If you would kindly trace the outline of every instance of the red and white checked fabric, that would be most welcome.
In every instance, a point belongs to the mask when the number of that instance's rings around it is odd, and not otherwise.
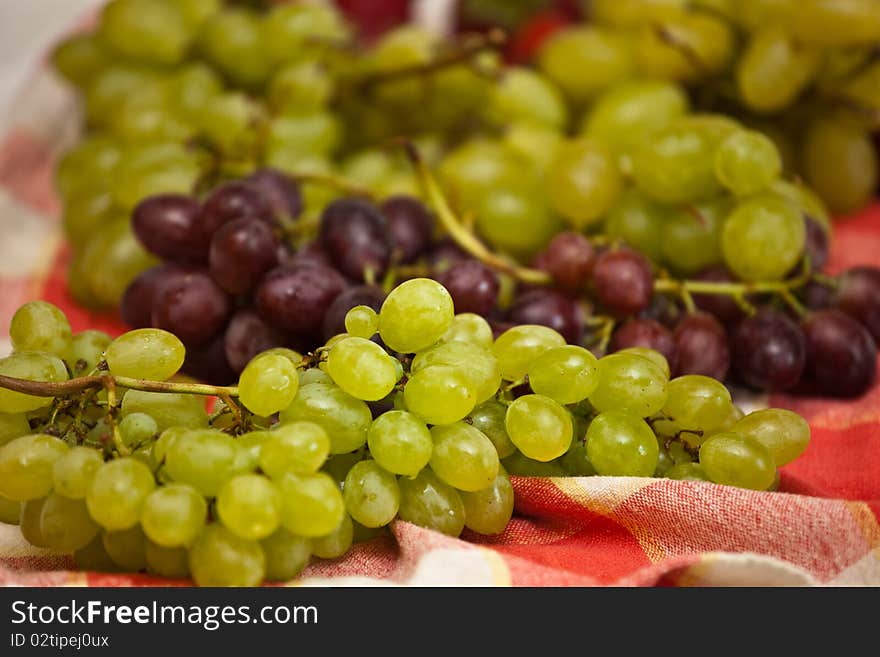
[[[309,585],[536,586],[880,585],[880,384],[859,400],[845,402],[774,395],[764,403],[794,409],[810,420],[813,440],[804,456],[782,469],[780,492],[753,492],[706,483],[634,478],[515,478],[516,515],[503,535],[489,538],[467,533],[457,540],[398,521],[390,535],[356,546],[348,556],[334,561],[315,560],[296,583]],[[46,70],[36,77],[9,117],[7,132],[0,142],[0,328],[0,350],[9,350],[6,328],[14,310],[25,301],[42,297],[65,309],[75,331],[91,327],[117,333],[124,329],[116,316],[85,311],[73,303],[64,284],[64,268],[69,255],[61,235],[58,199],[52,188],[52,167],[59,153],[75,138],[79,118],[74,99]],[[72,572],[72,559],[27,545],[15,526],[0,525],[0,585],[95,586],[186,585],[145,575],[114,575]],[[836,223],[830,268],[833,272],[855,264],[880,265],[880,204]]]

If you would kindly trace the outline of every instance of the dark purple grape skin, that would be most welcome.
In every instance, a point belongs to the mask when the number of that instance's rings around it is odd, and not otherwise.
[[[252,309],[241,309],[231,318],[224,335],[224,351],[225,357],[234,372],[240,373],[252,358],[263,351],[288,344],[285,334],[273,328]]]
[[[821,271],[827,261],[829,253],[829,238],[825,229],[815,220],[811,217],[804,215],[805,237],[804,254],[809,257],[810,267],[811,271]],[[793,273],[795,274],[800,273],[797,267]]]
[[[444,239],[435,244],[428,256],[428,261],[432,269],[436,274],[444,271],[454,265],[471,259],[471,256],[464,251],[453,241],[449,239]]]
[[[555,330],[563,336],[569,344],[578,344],[582,340],[584,332],[584,312],[578,301],[567,296],[555,290],[545,288],[527,290],[516,298],[508,311],[508,320],[516,324],[534,324],[546,326]]]
[[[321,334],[325,342],[336,335],[346,332],[345,325],[345,317],[349,310],[359,305],[364,305],[370,307],[378,313],[386,296],[382,289],[376,286],[364,285],[350,287],[340,293],[328,308],[324,317]]]
[[[806,355],[804,335],[799,325],[784,313],[771,308],[763,308],[754,315],[743,320],[736,327],[731,338],[731,353],[733,368],[740,381],[759,390],[781,391],[793,388],[800,380],[804,370]]]
[[[636,314],[648,306],[653,295],[653,277],[650,263],[643,255],[630,249],[623,248],[606,250],[597,257],[593,270],[593,281],[597,300],[615,317],[621,318]]]
[[[163,194],[149,197],[140,202],[135,208],[132,214],[132,229],[136,237],[146,250],[164,260],[183,263],[202,263],[207,261],[208,243],[204,236],[199,221],[201,206],[197,200],[188,196],[176,194]]]
[[[257,311],[264,319],[279,330],[306,335],[316,335],[321,327],[328,307],[346,287],[346,280],[334,269],[318,265],[306,265],[297,264],[279,266],[268,273],[258,287],[255,295]]]
[[[234,295],[248,294],[256,287],[263,275],[274,267],[277,263],[278,240],[273,231],[266,223],[256,219],[238,219],[225,224],[219,228],[212,238],[209,255],[209,270],[212,277],[224,290]]]
[[[192,348],[187,348],[185,360],[182,369],[184,373],[208,384],[222,386],[231,385],[237,382],[237,374],[231,367],[227,360],[224,343],[224,335],[219,335],[204,346]]]
[[[676,368],[676,344],[672,332],[657,321],[650,319],[631,319],[619,326],[612,335],[608,351],[614,352],[631,347],[645,347],[660,352],[666,359],[672,371]]]
[[[120,312],[122,320],[132,329],[152,327],[152,310],[155,298],[164,285],[176,277],[199,271],[195,268],[171,263],[165,263],[151,268],[141,273],[129,284],[120,302]]]
[[[295,252],[289,256],[287,260],[280,264],[303,265],[315,265],[335,269],[335,264],[318,241],[313,241],[307,243]]]
[[[678,323],[682,315],[682,310],[678,304],[670,296],[661,294],[655,294],[646,308],[639,313],[639,317],[643,319],[650,319],[658,322],[668,329],[673,329]]]
[[[277,169],[263,168],[256,171],[245,179],[246,183],[258,191],[265,200],[274,219],[278,221],[295,219],[301,214],[303,207],[302,193],[299,184],[291,177]]]
[[[730,353],[728,337],[723,327],[714,316],[704,312],[695,312],[683,317],[674,331],[676,350],[676,363],[673,376],[694,374],[707,376],[720,380],[726,378],[730,365]]]
[[[199,226],[205,238],[209,243],[214,233],[224,224],[237,219],[246,218],[255,218],[272,224],[274,220],[269,203],[257,189],[245,182],[234,181],[222,185],[214,189],[204,201],[199,218]]]
[[[468,260],[456,264],[436,276],[436,280],[446,288],[453,300],[455,313],[474,313],[482,315],[488,315],[496,308],[500,289],[500,284],[497,276],[493,270],[477,260]]]
[[[880,269],[873,267],[863,266],[850,269],[842,273],[838,280],[838,286],[833,303],[835,307],[861,322],[869,331],[876,342],[880,343]]]
[[[374,205],[364,200],[353,198],[344,198],[331,202],[322,212],[319,234],[320,244],[343,274],[353,280],[364,281],[368,271],[376,278],[382,277],[390,264],[392,245],[385,218]]]
[[[535,259],[534,266],[550,274],[558,286],[569,293],[576,293],[581,290],[589,283],[596,258],[596,254],[592,245],[586,237],[579,233],[568,231],[556,235],[542,252]]]
[[[717,294],[700,294],[694,293],[693,300],[697,308],[712,315],[725,324],[731,324],[741,319],[744,315],[743,311],[729,295]],[[735,282],[734,278],[723,265],[714,265],[703,270],[694,276],[694,280],[710,282],[720,282],[724,283]]]
[[[830,307],[833,304],[836,291],[831,286],[814,281],[810,281],[796,292],[797,294],[807,308],[813,310],[818,310]]]
[[[417,199],[408,196],[398,195],[386,199],[379,207],[386,219],[393,246],[394,260],[401,263],[410,264],[426,253],[431,245],[434,228],[434,219],[423,203]]]
[[[806,348],[806,374],[810,381],[821,394],[836,397],[857,397],[867,391],[874,382],[876,372],[877,350],[873,339],[867,328],[855,319],[839,310],[828,309],[812,313],[805,318],[802,324]]]
[[[154,298],[151,318],[153,327],[166,330],[174,334],[188,347],[197,347],[205,344],[218,335],[225,327],[231,311],[230,298],[205,271],[192,271],[176,277],[163,285]]]

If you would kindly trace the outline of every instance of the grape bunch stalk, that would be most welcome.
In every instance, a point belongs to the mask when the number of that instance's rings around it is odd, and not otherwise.
[[[453,536],[503,533],[514,513],[514,490],[509,475],[611,475],[696,480],[760,490],[776,489],[779,467],[798,457],[809,444],[809,425],[795,413],[777,408],[742,414],[721,382],[697,374],[672,378],[664,355],[646,348],[629,348],[599,359],[546,326],[520,324],[495,337],[486,319],[471,313],[455,313],[452,296],[434,279],[411,278],[393,289],[377,311],[362,304],[345,313],[345,331],[306,355],[282,348],[269,349],[248,362],[234,386],[213,386],[172,378],[186,359],[183,342],[163,329],[136,329],[113,339],[92,330],[73,335],[62,311],[46,302],[30,302],[15,312],[10,329],[15,352],[0,362],[0,521],[18,524],[29,543],[73,555],[79,568],[100,571],[146,571],[168,577],[190,577],[199,585],[252,585],[297,577],[311,560],[343,557],[354,543],[374,537],[397,518]],[[208,395],[217,401],[210,415],[204,402]]]

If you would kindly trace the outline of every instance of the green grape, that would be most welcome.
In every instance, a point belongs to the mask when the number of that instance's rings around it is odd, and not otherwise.
[[[198,49],[205,59],[236,84],[246,87],[259,87],[269,78],[271,66],[267,53],[262,44],[262,33],[259,16],[246,10],[234,8],[224,8],[207,19],[202,26],[197,39]]]
[[[502,465],[505,470],[512,475],[523,476],[558,477],[569,476],[558,460],[553,460],[546,463],[529,458],[518,451],[502,460]]]
[[[659,205],[648,198],[637,189],[633,188],[625,190],[608,214],[605,223],[605,231],[610,237],[619,238],[656,262],[661,261],[661,249],[663,244],[665,220],[670,211],[668,207]]]
[[[725,261],[730,270],[744,281],[769,281],[782,279],[799,261],[803,253],[805,241],[805,230],[803,218],[794,206],[786,200],[768,193],[759,195],[740,202],[727,218],[722,231],[721,246]]]
[[[237,442],[240,448],[238,456],[238,460],[241,464],[240,472],[254,472],[259,466],[259,462],[263,447],[270,439],[274,434],[269,431],[251,431],[237,437]]]
[[[348,337],[334,344],[330,350],[326,364],[326,370],[341,389],[355,397],[367,401],[377,401],[387,396],[393,389],[400,377],[396,361],[381,346],[363,337]]]
[[[27,501],[21,504],[21,512],[19,525],[22,536],[32,545],[39,547],[48,547],[48,544],[42,534],[41,527],[41,518],[42,510],[47,498],[35,498]]]
[[[181,341],[171,333],[160,329],[145,328],[130,331],[116,338],[106,349],[105,356],[110,372],[116,376],[138,378],[161,381],[165,380],[178,371],[184,360],[185,348]]]
[[[566,453],[572,443],[573,427],[571,416],[565,408],[548,397],[535,394],[520,396],[508,406],[505,422],[507,432],[513,444],[526,456],[534,460],[545,462],[550,461]]]
[[[153,418],[157,425],[157,431],[162,432],[171,427],[178,426],[185,426],[191,428],[208,428],[208,417],[204,404],[204,399],[198,396],[185,394],[128,390],[122,398],[121,412],[123,417],[135,413],[143,413]]]
[[[332,533],[339,525],[345,513],[345,503],[342,495],[333,478],[323,472],[301,475],[288,472],[276,481],[282,497],[281,514],[281,525],[290,532],[307,537],[317,537]]]
[[[588,138],[581,138],[561,146],[547,173],[545,181],[548,198],[554,209],[558,212],[575,228],[582,229],[594,224],[613,207],[623,188],[623,180],[612,153],[601,143]]]
[[[586,449],[589,460],[598,474],[609,476],[636,476],[647,477],[653,475],[657,467],[659,456],[659,449],[656,437],[648,424],[639,417],[626,412],[614,411],[607,411],[601,413],[592,420],[586,433]]]
[[[73,556],[76,567],[82,571],[108,573],[120,571],[120,568],[112,560],[103,545],[103,537],[98,535],[86,546],[74,552]]]
[[[777,148],[771,140],[759,132],[744,130],[732,134],[722,142],[715,156],[715,172],[721,184],[739,197],[755,193],[767,188],[780,173],[782,168],[782,160]]]
[[[291,405],[281,411],[280,420],[283,424],[298,421],[308,421],[320,425],[330,438],[330,454],[340,454],[353,451],[366,443],[368,429],[372,421],[372,415],[366,403],[353,397],[334,385],[320,382],[303,385]]]
[[[311,544],[311,553],[322,559],[333,559],[338,558],[346,554],[352,545],[354,528],[352,520],[348,514],[344,514],[343,519],[339,526],[333,533],[317,538],[312,539]]]
[[[493,332],[490,325],[482,316],[472,313],[459,313],[454,316],[452,323],[442,339],[445,342],[462,342],[486,350],[491,350],[494,340]]]
[[[880,164],[869,133],[863,129],[841,117],[827,117],[815,120],[809,126],[803,138],[802,152],[804,174],[810,185],[824,200],[832,211],[839,213],[848,213],[864,207],[872,199],[880,179]]]
[[[155,544],[165,547],[174,547],[190,545],[205,525],[207,516],[207,505],[203,496],[191,486],[184,484],[171,483],[160,487],[150,493],[144,502],[140,518],[141,526],[146,536]]]
[[[265,158],[268,163],[282,161],[286,158],[295,160],[301,158],[306,154],[314,156],[328,156],[336,150],[340,141],[341,125],[333,114],[316,112],[312,114],[280,117],[273,119],[269,124],[265,145]]]
[[[53,382],[57,383],[68,380],[67,368],[60,359],[50,354],[42,352],[23,352],[16,352],[5,358],[0,359],[0,375],[34,381]],[[4,388],[0,388],[0,413],[13,414],[34,411],[52,404],[52,397],[40,397],[12,391]]]
[[[91,80],[108,64],[108,57],[97,37],[91,34],[77,34],[67,38],[55,47],[51,55],[51,60],[54,67],[63,77],[80,88],[86,87]]]
[[[739,0],[734,17],[736,21],[751,33],[769,24],[787,25],[790,21],[792,12],[796,7],[795,0]]]
[[[10,500],[23,501],[45,497],[53,488],[53,466],[69,449],[67,444],[56,437],[40,434],[35,434],[16,438],[0,448],[0,495]]]
[[[315,112],[326,107],[334,92],[334,79],[327,74],[326,67],[317,61],[304,61],[286,66],[273,75],[268,91],[268,98],[270,106],[282,115],[288,113],[295,114]]]
[[[567,108],[560,93],[549,80],[533,70],[519,67],[510,67],[505,72],[497,84],[492,87],[487,114],[494,123],[503,124],[518,120],[524,120],[544,125],[556,129],[563,129],[568,122]]]
[[[804,47],[795,42],[783,26],[767,25],[752,35],[737,64],[736,77],[739,96],[748,107],[762,113],[778,112],[792,105],[813,79],[821,60],[821,53],[817,50]]]
[[[287,424],[281,424],[272,431],[266,433],[267,437],[260,450],[259,457],[259,465],[263,472],[274,479],[289,471],[299,474],[308,474],[317,472],[329,457],[331,443],[326,431],[318,424],[306,420]]]
[[[282,582],[291,580],[300,574],[308,564],[314,544],[318,539],[311,540],[297,535],[280,528],[270,536],[261,541],[260,545],[265,556],[266,566],[265,579]]]
[[[663,80],[626,80],[612,87],[598,98],[584,118],[580,131],[587,136],[602,143],[618,156],[633,152],[645,139],[658,130],[665,127],[687,112],[689,103],[684,91],[677,85]]]
[[[341,490],[346,476],[351,467],[365,458],[366,447],[364,447],[349,453],[336,455],[332,456],[326,461],[321,470],[332,477]]]
[[[429,367],[439,366],[453,368],[468,378],[476,396],[476,402],[480,403],[493,397],[499,388],[501,381],[501,375],[498,362],[490,349],[486,349],[459,341],[442,342],[416,355],[411,364],[411,373],[415,374]]]
[[[346,510],[351,517],[366,527],[376,528],[389,524],[397,514],[400,502],[400,490],[395,475],[385,470],[373,460],[365,460],[354,465],[348,473],[344,481],[343,494]]]
[[[390,349],[403,353],[409,353],[421,351],[429,347],[442,338],[451,325],[454,315],[453,302],[451,297],[444,287],[435,281],[424,278],[416,278],[404,282],[391,291],[383,303],[379,318],[379,333],[383,341]]]
[[[776,474],[776,468],[770,450],[755,439],[731,432],[717,434],[708,439],[700,448],[700,464],[708,478],[715,483],[757,490],[766,490],[773,484]]]
[[[295,365],[299,365],[303,358],[302,354],[292,349],[281,347],[275,347],[262,352],[258,355],[280,355],[287,358]],[[305,372],[300,373],[304,374]]]
[[[594,355],[582,347],[566,345],[548,350],[536,358],[531,364],[528,371],[529,383],[535,393],[549,397],[562,404],[571,404],[579,402],[593,394],[599,384],[599,373],[597,360]]]
[[[655,132],[632,154],[632,175],[638,189],[656,201],[667,203],[689,203],[708,199],[718,194],[720,187],[714,173],[714,158],[717,145],[712,127],[686,119],[677,121]]]
[[[218,516],[228,530],[243,538],[257,540],[268,537],[279,527],[281,502],[279,492],[268,478],[255,474],[242,474],[228,480],[219,491],[216,503]]]
[[[147,540],[144,549],[144,554],[147,568],[150,572],[163,577],[178,579],[189,577],[188,549],[180,547],[164,547]]]
[[[832,222],[830,214],[823,200],[813,191],[801,183],[777,179],[771,186],[772,192],[790,201],[804,214],[817,221],[827,234],[830,234]]]
[[[164,0],[112,0],[103,10],[98,30],[99,36],[104,44],[116,54],[127,59],[148,64],[163,65],[172,65],[181,62],[185,56],[189,43],[190,36],[179,9],[175,3]]]
[[[367,149],[353,154],[344,159],[341,165],[341,172],[344,177],[372,189],[380,185],[399,170],[400,165],[391,154],[381,150]]]
[[[223,82],[215,71],[203,63],[191,63],[177,72],[168,80],[168,99],[172,106],[175,114],[187,121],[195,122],[209,104],[223,93]]]
[[[130,447],[137,447],[150,443],[154,437],[158,435],[158,427],[156,421],[151,417],[143,413],[133,413],[125,416],[119,424],[119,430],[124,443]]]
[[[28,417],[23,413],[0,413],[0,447],[1,447],[14,439],[29,434],[31,431]]]
[[[346,331],[349,335],[359,338],[369,339],[378,331],[378,314],[371,307],[363,305],[358,305],[348,311],[344,320]]]
[[[400,505],[398,516],[402,520],[455,537],[460,535],[465,525],[465,508],[460,495],[453,487],[440,480],[429,468],[426,468],[413,479],[403,478],[398,481],[400,489]]]
[[[703,468],[699,463],[682,463],[671,466],[665,473],[666,478],[675,480],[696,481],[710,481]]]
[[[495,448],[499,458],[504,458],[514,453],[516,449],[509,436],[505,425],[507,409],[505,405],[496,401],[488,401],[479,405],[471,412],[466,421],[482,432],[491,441]]]
[[[123,140],[131,142],[165,139],[184,141],[190,140],[195,136],[196,130],[176,114],[168,98],[153,98],[146,100],[133,96],[122,103],[110,129]]]
[[[592,0],[590,9],[594,20],[601,24],[608,24],[621,27],[635,27],[653,21],[659,20],[677,14],[679,9],[685,5],[685,0]]]
[[[564,469],[566,474],[573,476],[592,476],[597,474],[596,470],[589,459],[586,447],[586,442],[585,437],[578,438],[576,437],[573,441],[566,454],[561,457],[559,463]],[[583,437],[584,433],[576,430],[575,435]]]
[[[121,155],[120,145],[107,135],[88,135],[74,147],[65,153],[61,158],[55,170],[55,182],[62,196],[66,199],[71,196],[75,190],[83,185],[83,181],[98,180],[111,173],[120,161]]]
[[[189,569],[196,584],[200,586],[231,586],[252,587],[261,584],[266,574],[266,559],[259,542],[239,537],[218,523],[214,523],[205,527],[192,546],[189,552]]]
[[[104,549],[111,560],[117,567],[129,572],[137,572],[146,569],[146,556],[145,551],[147,539],[139,526],[135,525],[131,528],[119,531],[108,531],[102,532],[101,538]]]
[[[483,535],[493,535],[502,533],[512,517],[514,506],[514,490],[506,473],[500,470],[492,484],[488,487],[476,492],[461,492],[460,496],[464,506],[465,514],[465,525],[471,530]]]
[[[310,53],[321,47],[320,42],[325,41],[329,44],[345,42],[349,37],[348,28],[343,18],[331,3],[285,3],[274,5],[265,17],[261,38],[261,45],[274,62],[288,62],[304,54]]]
[[[85,499],[88,489],[95,474],[104,462],[103,457],[100,451],[87,447],[77,446],[63,453],[52,465],[52,485],[56,493],[71,499]]]
[[[472,139],[445,155],[439,167],[439,175],[445,189],[459,210],[479,210],[489,195],[485,194],[486,189],[518,190],[523,188],[528,181],[528,160],[519,156],[515,152],[498,142],[479,139]],[[536,204],[531,195],[527,197],[520,196],[520,205]],[[518,215],[510,210],[502,213],[499,209],[498,214]],[[525,222],[520,222],[524,228],[528,226]]]
[[[375,45],[366,64],[370,71],[377,74],[386,74],[412,66],[425,64],[431,60],[437,39],[434,34],[417,25],[403,25],[386,32]],[[417,79],[406,78],[386,82],[375,89],[374,95],[383,106],[391,106],[398,110],[416,105],[422,96],[423,83]]]
[[[248,363],[239,378],[239,400],[249,411],[261,416],[268,416],[287,408],[293,401],[299,389],[299,377],[294,363],[288,358],[279,354],[260,354]]]
[[[242,462],[239,453],[242,449],[231,436],[216,430],[202,429],[188,431],[173,439],[165,455],[165,469],[169,476],[176,481],[188,484],[206,497],[215,497],[225,481],[239,472]]]
[[[407,408],[429,424],[443,425],[459,421],[469,414],[476,404],[476,391],[469,377],[453,367],[433,365],[420,370],[409,378],[404,389],[404,397]]]
[[[663,20],[641,27],[635,49],[640,71],[648,76],[687,82],[692,82],[723,72],[727,67],[734,53],[735,40],[733,32],[726,22],[707,13],[682,11],[670,15]]]
[[[558,332],[545,326],[533,325],[520,325],[507,330],[497,338],[493,346],[493,352],[498,360],[503,378],[510,381],[516,381],[525,377],[531,364],[538,356],[552,348],[564,346],[567,342]]]
[[[495,188],[492,194],[484,194],[474,207],[476,212],[476,225],[481,235],[493,246],[521,258],[526,259],[540,250],[563,228],[562,220],[551,212],[540,192],[534,189],[535,183],[529,180],[526,187],[514,188]]]
[[[753,412],[740,419],[731,427],[730,431],[750,438],[760,443],[770,451],[776,466],[783,466],[800,456],[808,447],[810,439],[810,427],[804,418],[794,412],[783,409],[770,408]]]
[[[790,13],[790,27],[795,38],[804,43],[829,48],[842,48],[862,45],[869,46],[880,40],[880,8],[874,0],[805,0],[797,4],[797,10]]]
[[[0,496],[0,523],[15,525],[20,523],[21,510],[22,504],[18,501],[8,499],[4,497]]]
[[[65,355],[65,359],[74,377],[87,375],[94,369],[103,357],[103,353],[112,341],[109,335],[101,331],[93,330],[86,330],[73,335],[69,348]]]
[[[112,63],[95,73],[86,88],[84,96],[86,117],[91,124],[102,125],[110,124],[115,117],[117,107],[133,94],[141,94],[143,98],[149,93],[161,93],[161,81],[154,71],[130,65]],[[88,174],[84,171],[77,175],[77,180],[88,180]],[[122,154],[121,149],[115,154],[118,159]],[[103,167],[101,163],[94,161],[90,163]]]
[[[721,230],[731,205],[727,197],[717,199],[678,209],[670,209],[663,225],[663,239],[660,246],[663,261],[674,271],[684,276],[692,275],[711,265],[719,263],[722,259],[720,244]]]
[[[671,420],[678,430],[708,433],[725,421],[732,403],[729,391],[723,384],[712,378],[700,375],[685,375],[670,380],[667,386],[668,395],[662,411],[664,416]]]
[[[257,144],[257,131],[253,128],[262,123],[261,107],[249,97],[241,93],[224,93],[215,97],[201,109],[194,121],[206,139],[227,156],[241,158],[250,157]]]
[[[113,204],[113,197],[111,192],[107,187],[106,181],[102,180],[94,184],[88,184],[77,187],[64,199],[64,203],[62,220],[64,233],[75,248],[82,248],[93,238],[95,233],[102,228],[104,224],[112,220],[116,210]]]
[[[627,35],[603,28],[591,27],[578,27],[560,31],[547,40],[538,53],[538,66],[563,92],[575,105],[582,105],[591,98],[617,81],[630,77],[635,67],[632,45]]]
[[[430,430],[433,441],[433,449],[430,461],[431,470],[443,481],[459,490],[470,491],[479,491],[491,485],[498,473],[499,459],[493,444],[480,430],[464,422],[458,422],[443,426],[435,426]]]
[[[520,120],[510,124],[505,131],[502,143],[508,150],[522,160],[526,160],[533,168],[537,176],[543,175],[556,157],[565,139],[563,135],[555,129],[528,121]]]
[[[630,414],[640,417],[648,417],[658,412],[667,401],[667,379],[662,370],[654,362],[639,355],[627,353],[615,353],[599,359],[598,364],[599,384],[589,398],[590,402],[598,412],[613,411]]]
[[[40,532],[47,545],[58,552],[69,553],[82,548],[89,544],[100,531],[99,527],[90,516],[84,501],[66,498],[56,493],[52,493],[45,499],[40,516]]]
[[[110,530],[123,530],[135,525],[140,519],[140,513],[146,499],[156,486],[153,475],[149,468],[140,461],[130,458],[120,458],[102,465],[94,475],[87,491],[86,500],[89,512],[94,520],[104,528]]]
[[[368,432],[368,444],[371,455],[380,466],[391,473],[412,477],[416,476],[429,462],[433,448],[431,434],[423,421],[412,413],[400,410],[391,410],[382,414],[373,421]]]
[[[70,325],[64,313],[58,308],[52,304],[44,301],[33,301],[24,304],[14,313],[9,326],[9,333],[13,348],[17,351],[39,351],[46,352],[59,356],[64,356],[68,351],[72,337]]]
[[[654,363],[663,373],[666,380],[670,378],[671,373],[669,364],[665,356],[659,352],[653,349],[642,347],[631,347],[615,352],[623,354],[630,354],[646,358]]]

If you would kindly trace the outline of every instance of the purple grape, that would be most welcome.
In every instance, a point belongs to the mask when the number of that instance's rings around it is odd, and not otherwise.
[[[682,310],[672,297],[661,294],[656,294],[652,298],[647,307],[639,313],[639,318],[655,320],[667,328],[672,329],[677,325],[682,315]]]
[[[487,315],[493,311],[497,304],[500,287],[499,281],[494,271],[477,260],[468,260],[456,264],[436,276],[436,280],[447,289],[453,300],[456,313],[474,313],[482,315]]]
[[[880,269],[873,267],[863,266],[850,269],[840,274],[838,289],[833,301],[833,305],[860,322],[868,329],[876,341],[880,344]]]
[[[229,293],[237,295],[249,293],[256,287],[263,275],[277,264],[277,255],[278,241],[273,231],[266,223],[256,219],[238,219],[225,224],[219,228],[212,238],[209,256],[209,266],[210,274],[219,285]]]
[[[319,237],[322,247],[335,263],[343,274],[354,280],[363,281],[370,270],[377,279],[383,276],[390,263],[391,251],[391,241],[385,219],[378,209],[368,202],[361,199],[345,198],[334,201],[327,206],[322,214]]]
[[[315,265],[335,269],[335,265],[330,257],[326,252],[318,241],[313,241],[307,243],[291,255],[285,264],[298,265]]]
[[[195,347],[205,344],[220,333],[226,325],[231,309],[230,301],[227,295],[213,280],[207,273],[199,270],[176,277],[162,285],[155,297],[152,309],[152,327],[163,329],[175,334],[187,347]]]
[[[376,286],[358,285],[347,289],[340,293],[330,305],[325,314],[321,333],[325,341],[336,335],[346,332],[344,319],[349,310],[359,305],[364,305],[370,307],[378,313],[386,296],[382,289]]]
[[[804,253],[809,257],[810,267],[811,271],[821,271],[827,261],[829,253],[829,237],[826,231],[817,221],[810,217],[805,215],[804,217],[805,233],[805,240]],[[798,274],[801,272],[798,266],[793,273]]]
[[[612,336],[609,350],[613,352],[632,347],[646,347],[659,352],[666,358],[671,370],[675,370],[676,364],[676,344],[672,332],[657,321],[650,319],[631,319],[624,323],[615,330]]]
[[[237,382],[237,374],[230,366],[225,355],[224,344],[224,337],[220,335],[201,347],[187,348],[186,355],[182,370],[186,374],[209,384],[223,386],[230,385]]]
[[[715,317],[705,312],[697,312],[684,316],[676,328],[674,334],[677,358],[674,376],[692,374],[703,375],[722,380],[726,377],[730,364],[730,353],[727,333]]]
[[[464,251],[453,241],[447,238],[435,244],[428,257],[428,261],[433,271],[439,273],[444,271],[454,265],[471,259],[471,256]]]
[[[829,307],[833,304],[836,290],[828,285],[814,281],[811,281],[798,290],[798,297],[802,300],[806,307],[812,310],[817,310]]]
[[[744,316],[743,311],[729,295],[715,294],[693,294],[693,300],[699,309],[712,315],[725,324],[732,324]],[[702,281],[727,283],[736,281],[723,265],[717,265],[706,268],[694,276],[694,280]]]
[[[805,366],[805,344],[803,332],[796,322],[783,313],[771,308],[763,308],[754,315],[741,321],[734,331],[731,341],[732,362],[735,372],[744,383],[761,390],[780,391],[792,388],[799,382]]]
[[[274,221],[269,203],[256,188],[244,182],[235,181],[223,184],[215,189],[205,200],[199,218],[200,229],[205,237],[209,242],[215,232],[224,224],[237,219],[248,218],[254,218],[270,223]]]
[[[162,287],[168,282],[179,276],[198,271],[194,268],[170,263],[166,263],[151,268],[141,273],[131,282],[123,295],[120,304],[120,313],[124,322],[133,329],[152,327],[152,310],[155,298]]]
[[[813,385],[824,395],[839,397],[853,397],[861,395],[870,388],[875,378],[877,355],[876,347],[870,332],[857,320],[835,308],[812,313],[802,323],[806,347],[806,373]]]
[[[653,277],[650,263],[638,252],[625,248],[606,250],[597,257],[593,270],[593,280],[597,300],[613,315],[620,318],[635,314],[647,307],[653,295]]]
[[[256,290],[256,306],[260,315],[277,329],[300,334],[316,335],[321,328],[326,311],[330,305],[346,286],[344,278],[334,269],[318,265],[302,265],[297,264],[280,266],[269,272]]]
[[[407,264],[412,263],[425,253],[431,245],[434,223],[433,217],[422,202],[417,199],[407,196],[394,196],[387,199],[381,204],[380,209],[386,219],[397,261]]]
[[[549,273],[560,287],[571,293],[576,293],[587,285],[591,276],[596,257],[595,250],[587,238],[581,234],[569,231],[556,235],[546,248],[539,254],[535,260],[534,266]]]
[[[198,201],[188,196],[175,194],[167,194],[148,197],[136,206],[132,215],[132,230],[145,249],[164,260],[186,263],[201,263],[207,260],[207,242],[201,230],[199,219],[201,208]]]
[[[224,351],[225,357],[231,367],[236,373],[240,373],[252,358],[258,354],[268,349],[285,346],[288,342],[283,334],[272,327],[252,309],[244,309],[237,312],[230,321],[224,335]]]
[[[584,331],[584,311],[577,301],[557,291],[545,288],[543,289],[531,289],[518,296],[514,301],[508,312],[508,320],[516,324],[535,324],[549,327],[560,333],[569,343],[578,344],[582,340]]]
[[[301,214],[303,206],[302,193],[299,185],[293,178],[278,170],[270,168],[263,168],[255,172],[245,179],[246,183],[257,190],[267,202],[271,213],[276,220],[295,219]]]

